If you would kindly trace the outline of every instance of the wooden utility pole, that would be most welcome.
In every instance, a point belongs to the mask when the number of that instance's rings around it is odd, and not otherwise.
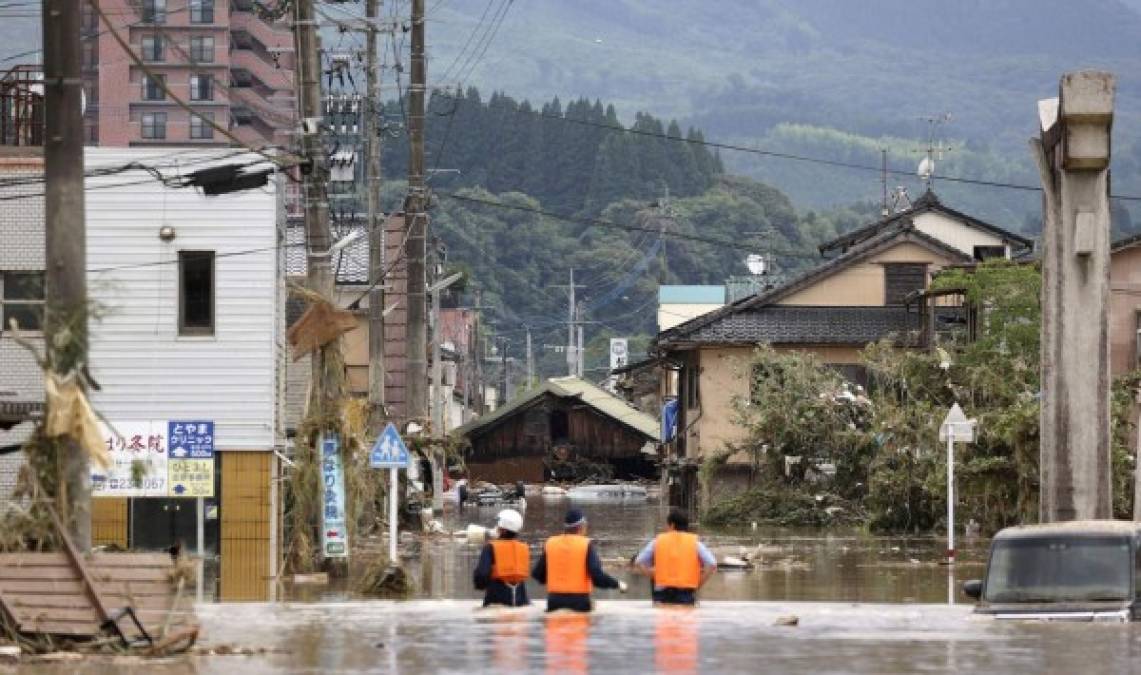
[[[44,115],[46,296],[45,337],[52,372],[62,376],[76,375],[86,368],[87,346],[86,242],[85,231],[84,172],[80,28],[81,9],[79,0],[44,0],[42,7],[42,29],[44,65]],[[67,498],[57,505],[67,510],[63,515],[75,548],[82,552],[91,549],[90,476],[88,457],[73,439],[68,439],[58,489]]]
[[[1040,486],[1040,522],[1112,518],[1109,343],[1108,336],[1110,217],[1109,198],[1110,132],[1113,123],[1115,83],[1112,73],[1085,71],[1063,75],[1058,98],[1039,101],[1040,138],[1031,139],[1032,153],[1038,165],[1043,186],[1042,318],[1041,339]]]
[[[381,141],[378,121],[380,113],[379,69],[377,45],[380,0],[366,0],[366,101],[363,108],[365,143],[365,178],[369,241],[369,372],[370,431],[374,434],[379,432],[385,416],[385,381],[386,377],[384,345],[384,275],[386,247],[386,229],[379,202],[382,182],[381,171]]]
[[[407,378],[406,387],[409,419],[424,424],[428,415],[426,301],[425,293],[426,281],[425,271],[427,219],[424,168],[424,128],[426,73],[425,65],[424,0],[411,0],[411,54],[408,117],[409,154],[408,187],[405,209],[407,236],[405,246],[407,265]]]

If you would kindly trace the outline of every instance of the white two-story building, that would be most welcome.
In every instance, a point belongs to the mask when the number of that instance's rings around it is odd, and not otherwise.
[[[88,292],[95,309],[90,325],[90,372],[101,388],[91,393],[92,405],[115,426],[106,436],[120,469],[93,477],[93,531],[96,541],[150,549],[179,545],[189,553],[196,548],[201,517],[206,554],[218,556],[219,597],[229,600],[269,598],[277,565],[276,519],[278,466],[274,449],[282,441],[277,406],[283,333],[282,234],[284,213],[275,176],[263,187],[209,197],[196,187],[171,187],[193,172],[224,164],[252,165],[264,158],[227,149],[159,148],[88,148],[86,162],[87,180],[86,205]],[[146,472],[142,482],[121,480],[133,461],[141,459]],[[196,496],[203,496],[200,517]]]

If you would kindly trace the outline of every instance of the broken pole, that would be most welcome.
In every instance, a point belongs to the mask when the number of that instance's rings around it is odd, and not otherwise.
[[[1108,328],[1109,251],[1110,220],[1109,195],[1110,134],[1113,118],[1115,79],[1109,72],[1083,71],[1063,75],[1058,98],[1039,101],[1040,137],[1031,140],[1031,149],[1040,170],[1043,194],[1040,456],[1040,522],[1112,518],[1111,479],[1110,388]]]

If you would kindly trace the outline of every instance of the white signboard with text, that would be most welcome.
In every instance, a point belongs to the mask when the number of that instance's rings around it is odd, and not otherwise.
[[[103,425],[102,433],[111,461],[109,470],[91,466],[92,497],[166,497],[199,498],[214,496],[215,469],[214,421],[210,420],[129,420],[113,422],[114,429]]]
[[[167,420],[114,421],[114,431],[103,424],[103,436],[111,461],[111,466],[106,471],[95,465],[91,466],[92,497],[165,497],[169,495],[168,480],[168,469]]]

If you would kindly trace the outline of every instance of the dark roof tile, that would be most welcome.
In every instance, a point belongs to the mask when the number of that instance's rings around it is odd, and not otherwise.
[[[835,344],[861,346],[895,335],[910,344],[913,333],[919,330],[919,315],[901,306],[875,307],[831,307],[770,305],[744,309],[703,327],[686,336],[685,340],[705,344]]]

